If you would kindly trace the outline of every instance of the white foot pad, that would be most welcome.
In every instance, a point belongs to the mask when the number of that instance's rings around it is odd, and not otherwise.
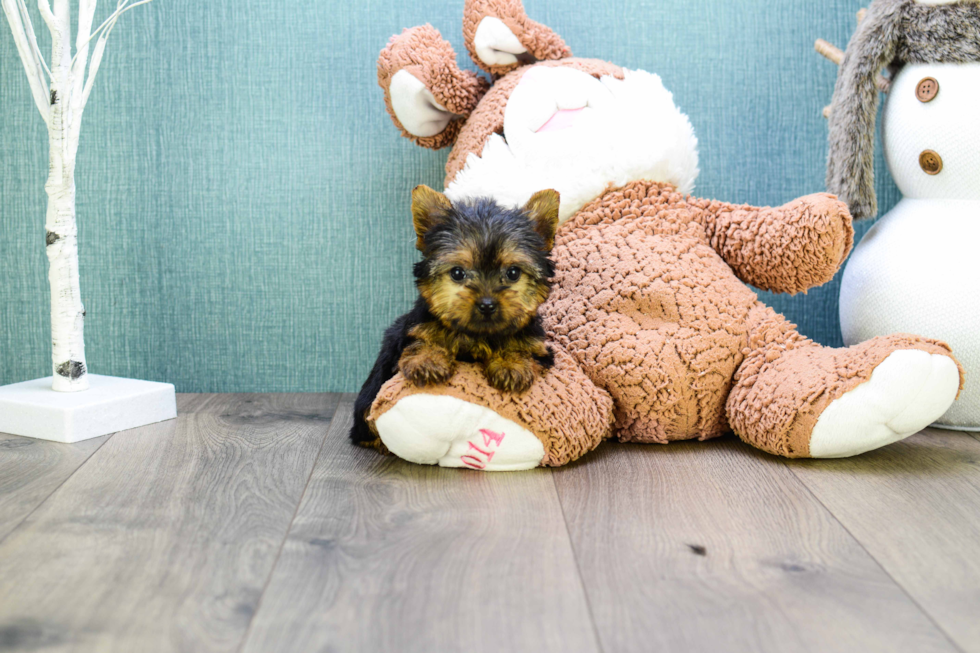
[[[955,399],[959,385],[959,373],[955,362],[947,356],[932,354],[918,350],[899,350],[889,355],[873,372],[870,379],[832,402],[820,416],[811,436],[810,455],[814,458],[836,458],[857,455],[899,441],[925,428],[943,415]]]
[[[544,457],[542,442],[529,431],[485,407],[448,396],[417,394],[402,399],[377,420],[376,425],[382,441],[392,453],[405,460],[420,464],[437,464],[444,467],[464,467],[485,471],[512,471],[529,469],[539,466]]]

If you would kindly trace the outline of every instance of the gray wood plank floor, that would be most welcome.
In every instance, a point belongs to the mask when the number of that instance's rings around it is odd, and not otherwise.
[[[351,405],[345,402],[330,432],[255,622],[245,651],[317,651],[324,650],[428,652],[462,650],[513,651],[599,651],[554,486],[548,469],[515,474],[482,474],[414,465],[350,446],[345,440]]]
[[[181,395],[177,420],[69,446],[0,435],[0,651],[604,651],[980,651],[980,439],[970,434],[930,430],[872,454],[840,461],[786,461],[757,452],[733,439],[663,446],[609,445],[564,469],[498,474],[420,467],[346,445],[352,397],[335,395]]]
[[[336,397],[322,395],[266,396],[233,395],[213,398],[199,412],[185,413],[178,419],[114,435],[0,544],[0,646],[24,650],[151,651],[230,651],[238,648],[263,591],[324,438],[324,431],[336,405]]]
[[[99,437],[69,446],[58,443],[0,434],[0,542],[4,539],[11,531],[66,480],[107,440],[108,436]]]
[[[826,461],[821,466],[806,460],[792,470],[798,477],[881,566],[965,652],[980,653],[980,442],[968,433],[929,429],[894,445],[870,453],[858,459]]]

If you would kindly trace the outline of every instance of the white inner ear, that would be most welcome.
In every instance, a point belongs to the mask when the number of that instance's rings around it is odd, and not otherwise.
[[[417,77],[403,69],[398,71],[392,78],[389,88],[392,107],[399,121],[408,132],[419,137],[430,137],[441,133],[455,116],[438,103],[432,94]]]
[[[480,60],[488,65],[507,65],[519,62],[516,55],[525,54],[527,50],[513,33],[500,19],[488,16],[482,19],[476,31],[474,38],[474,48]]]

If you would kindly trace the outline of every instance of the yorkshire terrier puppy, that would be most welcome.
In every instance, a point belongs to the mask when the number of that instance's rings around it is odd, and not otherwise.
[[[536,377],[554,364],[537,309],[550,293],[554,267],[549,257],[558,225],[559,195],[555,190],[539,191],[521,209],[507,209],[488,198],[453,205],[444,195],[422,184],[412,192],[412,212],[418,247],[424,258],[413,267],[419,296],[412,311],[398,318],[386,331],[379,356],[356,401],[350,437],[354,443],[381,448],[380,441],[364,419],[383,384],[400,371],[408,381],[418,386],[445,382],[453,375],[457,361],[481,363],[490,386],[505,392],[521,393],[529,389]]]

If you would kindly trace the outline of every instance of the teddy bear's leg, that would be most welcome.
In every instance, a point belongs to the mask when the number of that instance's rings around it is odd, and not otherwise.
[[[530,390],[521,394],[506,393],[490,388],[480,365],[460,363],[455,374],[443,385],[417,388],[398,374],[381,389],[368,418],[388,450],[403,459],[420,464],[436,464],[446,467],[465,467],[486,471],[510,471],[565,464],[592,450],[610,434],[613,418],[611,397],[590,382],[572,358],[562,350],[555,349],[555,366],[535,380]]]
[[[785,318],[760,303],[751,313],[748,346],[726,406],[731,427],[741,439],[767,452],[788,457],[834,458],[852,456],[893,443],[915,433],[939,418],[955,399],[961,384],[961,370],[946,344],[907,334],[892,334],[843,349],[825,348],[801,336]]]

